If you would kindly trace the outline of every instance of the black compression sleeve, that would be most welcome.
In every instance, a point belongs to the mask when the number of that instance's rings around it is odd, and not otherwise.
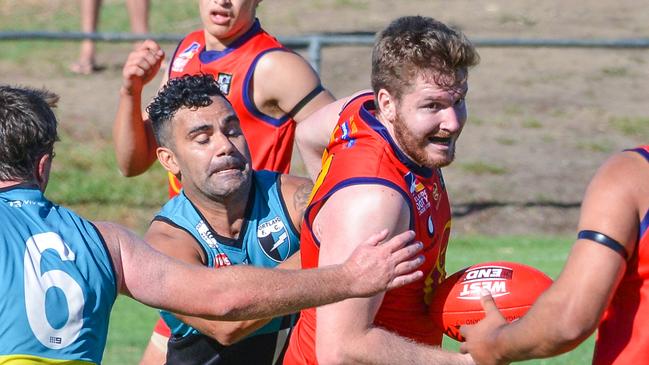
[[[320,84],[317,86],[301,100],[290,110],[287,114],[292,118],[307,104],[314,98],[323,91],[325,90],[323,86]]]

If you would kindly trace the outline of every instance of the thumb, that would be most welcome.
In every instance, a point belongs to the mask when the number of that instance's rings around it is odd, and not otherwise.
[[[481,296],[480,301],[481,305],[484,310],[487,317],[491,314],[496,313],[500,315],[500,313],[492,296],[489,290],[484,288],[483,288],[481,292]]]
[[[389,231],[388,229],[383,229],[383,230],[370,236],[365,242],[365,244],[372,246],[376,246],[380,243],[387,238]]]

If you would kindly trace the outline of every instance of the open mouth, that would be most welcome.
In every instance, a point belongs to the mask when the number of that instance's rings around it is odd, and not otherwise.
[[[221,24],[226,23],[228,22],[230,18],[230,14],[226,11],[212,10],[210,13],[210,19],[216,24]]]
[[[243,170],[243,167],[237,166],[228,166],[215,170],[214,172],[215,174],[224,173],[222,174],[229,173],[239,172]]]
[[[239,161],[231,161],[221,165],[216,165],[211,172],[211,174],[220,174],[237,173],[242,171],[246,168],[244,163],[239,163]]]
[[[428,140],[431,143],[443,145],[447,146],[450,145],[451,141],[451,138],[449,137],[429,137]]]

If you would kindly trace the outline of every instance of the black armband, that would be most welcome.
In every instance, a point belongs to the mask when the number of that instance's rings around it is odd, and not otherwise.
[[[309,93],[293,107],[287,114],[288,115],[292,118],[307,104],[314,98],[323,91],[325,90],[323,86],[319,84]]]
[[[578,239],[587,239],[605,246],[611,249],[621,255],[625,261],[628,260],[628,254],[624,246],[615,240],[608,236],[599,232],[590,230],[583,230],[578,233]]]

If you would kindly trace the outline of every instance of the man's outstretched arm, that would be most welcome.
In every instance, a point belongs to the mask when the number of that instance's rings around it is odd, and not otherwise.
[[[151,306],[182,314],[222,320],[238,320],[278,316],[352,297],[365,297],[421,279],[423,275],[421,271],[413,271],[422,263],[420,257],[414,257],[421,248],[421,244],[410,244],[415,236],[412,232],[405,232],[381,244],[388,231],[375,235],[359,246],[343,264],[308,270],[294,270],[266,269],[243,265],[224,267],[217,270],[182,263],[162,254],[122,227],[109,223],[96,223],[103,236],[112,256],[121,292]],[[172,297],[167,293],[176,293]]]
[[[535,303],[528,313],[521,319],[509,325],[495,308],[489,295],[482,299],[489,315],[477,325],[462,327],[463,336],[467,339],[462,349],[471,353],[479,364],[506,364],[512,361],[553,356],[571,350],[586,339],[596,329],[601,317],[611,300],[626,270],[626,260],[622,253],[587,238],[580,238],[575,243],[562,272],[555,282]],[[649,188],[649,171],[646,167],[646,161],[635,153],[623,152],[609,159],[599,170],[589,185],[582,205],[578,231],[595,231],[605,235],[620,243],[628,256],[634,251],[640,222],[639,213],[647,211]]]

